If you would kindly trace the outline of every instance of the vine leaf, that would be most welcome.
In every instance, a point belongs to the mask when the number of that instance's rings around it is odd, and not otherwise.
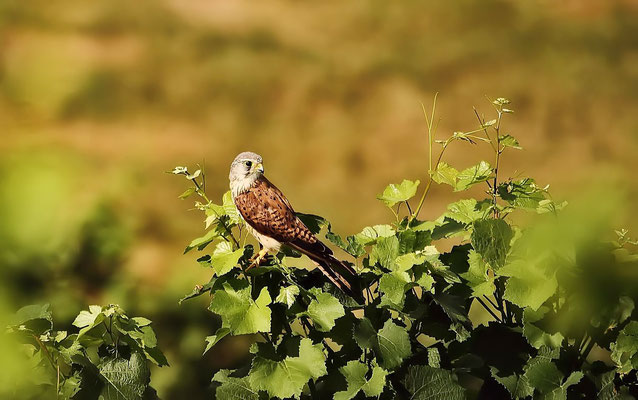
[[[259,396],[257,392],[251,388],[248,376],[240,378],[229,376],[231,371],[225,370],[219,370],[213,377],[212,381],[221,383],[221,385],[215,389],[215,398],[230,400],[258,400]]]
[[[398,203],[408,200],[415,196],[420,182],[419,180],[413,181],[408,180],[404,179],[400,184],[391,184],[386,187],[381,195],[380,194],[377,198],[383,202],[389,207],[392,207]]]
[[[354,236],[355,240],[362,245],[370,245],[376,243],[377,239],[381,238],[386,237],[394,236],[396,232],[390,225],[377,225],[370,227],[366,227],[359,233]]]
[[[404,328],[397,325],[391,320],[387,320],[382,328],[377,331],[368,318],[363,318],[355,330],[355,339],[362,349],[372,349],[378,357],[380,366],[386,369],[392,369],[400,365],[402,361],[412,353],[410,343],[408,332]]]
[[[142,399],[150,381],[150,372],[145,362],[145,357],[135,351],[130,357],[130,360],[119,358],[110,359],[102,363],[98,366],[100,377],[104,384],[101,395],[105,400],[133,400]]]
[[[300,292],[298,287],[294,285],[289,285],[291,286],[282,287],[278,295],[275,300],[275,302],[285,304],[289,309],[293,305],[295,301],[297,296]]]
[[[257,390],[264,390],[272,397],[276,397],[282,399],[290,397],[298,397],[309,380],[319,378],[327,373],[322,345],[320,344],[313,345],[311,339],[304,338],[300,341],[298,357],[287,356],[283,361],[275,361],[257,355],[254,359],[248,376],[251,387]]]
[[[205,339],[207,343],[207,345],[203,353],[204,354],[206,354],[213,346],[230,333],[230,329],[228,328],[223,328],[223,327],[218,329],[214,335],[208,336]]]
[[[508,390],[512,398],[519,399],[525,398],[533,395],[533,388],[529,384],[526,377],[524,375],[520,376],[515,374],[503,377],[499,377],[497,368],[493,367],[490,367],[491,374],[494,379]]]
[[[478,220],[473,223],[473,230],[471,236],[472,245],[475,249],[491,267],[497,270],[505,264],[505,260],[510,248],[510,243],[515,234],[507,222],[501,219],[487,219],[485,220]]]
[[[230,242],[219,242],[217,245],[210,259],[210,263],[217,276],[221,276],[226,274],[231,271],[234,267],[238,265],[238,262],[244,252],[243,248],[233,251]]]
[[[494,278],[489,276],[488,271],[489,270],[488,266],[481,257],[475,250],[470,250],[468,254],[468,261],[469,267],[467,272],[461,274],[460,276],[468,281],[468,285],[472,290],[472,297],[490,296],[495,292]]]
[[[237,280],[235,286],[241,287],[238,289],[234,288],[229,282],[225,282],[222,289],[215,291],[209,307],[211,311],[221,316],[222,320],[222,327],[228,328],[233,335],[257,333],[270,331],[271,321],[271,311],[268,305],[271,304],[271,298],[266,287],[262,288],[257,299],[253,301],[251,297],[251,288],[246,284]]]
[[[367,397],[375,397],[380,395],[384,389],[388,372],[379,366],[373,366],[371,378],[366,380],[366,375],[369,370],[367,365],[355,360],[349,362],[339,370],[345,378],[347,383],[347,390],[335,393],[334,400],[349,400],[355,397],[361,390]]]
[[[432,179],[439,184],[447,184],[453,187],[455,192],[463,191],[478,183],[488,180],[492,175],[493,170],[488,162],[482,161],[480,163],[471,167],[465,169],[460,172],[453,167],[444,162],[440,162],[437,167],[432,173]]]
[[[631,321],[619,334],[616,342],[611,344],[611,358],[616,364],[619,372],[626,373],[634,369],[638,369],[638,321]]]
[[[403,382],[406,388],[411,395],[411,399],[416,400],[465,400],[465,391],[457,382],[454,375],[449,371],[437,368],[426,366],[410,366]]]
[[[345,311],[341,303],[335,297],[328,293],[320,292],[322,291],[316,289],[311,291],[315,296],[308,307],[306,315],[310,317],[316,325],[317,329],[322,332],[328,332],[335,326],[335,320],[345,315]]]

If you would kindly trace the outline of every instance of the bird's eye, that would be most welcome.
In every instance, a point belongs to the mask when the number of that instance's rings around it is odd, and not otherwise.
[[[248,167],[250,168],[252,166],[252,162],[250,161],[245,161],[244,164]]]

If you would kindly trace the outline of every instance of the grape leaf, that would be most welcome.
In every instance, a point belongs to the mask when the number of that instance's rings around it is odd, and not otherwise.
[[[405,179],[399,184],[391,184],[386,187],[381,195],[380,194],[377,198],[385,203],[388,207],[392,207],[398,203],[404,201],[406,201],[415,196],[420,182],[419,180],[414,181],[406,180]]]
[[[403,382],[406,388],[411,395],[411,400],[465,400],[465,391],[457,382],[454,375],[450,371],[426,366],[410,366]]]
[[[334,400],[349,400],[355,397],[360,391],[364,392],[366,396],[373,397],[379,396],[383,392],[388,372],[379,366],[372,367],[372,374],[369,380],[365,378],[369,370],[367,365],[355,360],[348,362],[345,366],[339,369],[342,374],[345,378],[347,383],[347,390],[335,393]]]
[[[329,332],[335,324],[335,320],[345,315],[345,311],[339,300],[328,293],[325,293],[318,290],[312,291],[315,296],[308,307],[307,314],[313,321],[318,330],[322,332]]]
[[[229,282],[225,282],[222,289],[215,291],[209,307],[210,310],[222,317],[222,327],[230,329],[232,335],[247,334],[261,332],[269,332],[271,324],[271,311],[268,305],[271,304],[271,298],[266,287],[262,289],[257,299],[253,300],[251,296],[251,288],[246,284],[238,281],[234,284],[240,288],[236,290]]]
[[[243,248],[233,251],[230,243],[225,241],[217,244],[215,250],[211,256],[211,265],[217,276],[221,276],[231,271],[234,267],[238,265],[238,262],[244,252]]]
[[[267,391],[270,396],[280,398],[280,399],[299,396],[307,382],[311,379],[317,379],[327,373],[325,362],[325,358],[321,344],[313,345],[311,340],[307,338],[303,338],[300,342],[298,356],[294,357],[288,356],[283,361],[276,361],[265,358],[258,355],[254,358],[249,375],[250,386],[256,390],[262,390]]]
[[[497,269],[504,265],[507,254],[510,249],[510,243],[514,235],[510,226],[503,219],[487,219],[483,220],[478,220],[473,223],[473,230],[471,236],[472,244],[474,248],[492,268]]]
[[[360,347],[364,349],[372,349],[378,357],[380,366],[388,370],[400,365],[404,358],[408,357],[411,353],[410,339],[408,333],[404,328],[397,325],[391,320],[387,320],[381,330],[376,331],[368,318],[363,318],[355,330],[355,339]]]
[[[278,295],[275,300],[275,302],[286,304],[289,309],[294,303],[296,298],[300,291],[298,287],[294,285],[289,285],[291,286],[282,287]]]
[[[216,388],[215,394],[215,398],[227,400],[258,400],[259,396],[257,392],[251,388],[248,376],[240,378],[229,376],[231,371],[225,370],[219,370],[214,376],[212,380],[222,384]]]

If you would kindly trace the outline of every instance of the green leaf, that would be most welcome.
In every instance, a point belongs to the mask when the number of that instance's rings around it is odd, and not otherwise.
[[[554,363],[548,360],[537,360],[539,361],[531,362],[526,368],[525,376],[531,386],[542,393],[548,393],[560,386],[563,376]]]
[[[431,236],[430,232],[424,231],[415,231],[410,229],[406,229],[408,230],[401,231],[398,236],[399,242],[399,254],[403,254],[422,251],[425,247],[431,243]]]
[[[499,137],[499,141],[500,145],[504,148],[508,147],[516,149],[522,149],[522,148],[517,140],[512,136],[508,134],[504,135],[500,135]]]
[[[92,305],[89,307],[89,311],[81,311],[80,313],[73,322],[73,325],[79,328],[82,328],[90,326],[94,324],[97,317],[102,311],[102,306]]]
[[[472,244],[474,248],[493,269],[497,270],[504,265],[506,257],[510,249],[510,243],[514,235],[510,226],[503,219],[488,219],[484,220],[478,220],[473,223],[473,231],[471,235]]]
[[[370,265],[374,265],[378,262],[382,267],[392,270],[394,268],[395,260],[399,255],[399,239],[395,236],[391,236],[378,239],[370,254]]]
[[[81,383],[81,376],[79,372],[75,372],[71,377],[65,378],[62,384],[61,382],[59,395],[61,398],[68,399],[72,398],[79,392]]]
[[[444,183],[449,185],[453,187],[456,187],[457,178],[459,173],[456,169],[444,162],[440,162],[437,167],[432,173],[432,178],[436,183],[440,184]]]
[[[612,351],[611,356],[612,361],[616,364],[618,372],[623,374],[629,372],[633,369],[638,369],[638,321],[631,321],[626,325],[618,335],[616,342],[612,343],[610,347]]]
[[[426,366],[410,366],[406,375],[403,381],[405,387],[411,395],[410,399],[415,400],[465,400],[465,391],[458,383],[455,377],[450,371]]]
[[[385,273],[380,279],[379,284],[380,291],[384,294],[381,298],[381,306],[389,306],[393,309],[402,310],[405,297],[405,293],[410,287],[410,276],[405,272],[394,271],[396,272]]]
[[[475,184],[486,181],[490,178],[492,174],[492,170],[490,164],[482,160],[480,163],[474,166],[468,168],[460,172],[457,176],[457,181],[455,186],[454,191],[463,191],[467,189]]]
[[[494,367],[490,367],[491,374],[493,378],[507,389],[513,399],[522,399],[533,395],[534,390],[529,384],[526,377],[524,375],[520,376],[514,374],[504,377],[498,376],[498,370]]]
[[[523,308],[529,307],[533,310],[537,310],[540,306],[556,292],[558,284],[555,273],[546,271],[544,264],[550,260],[542,258],[537,259],[523,258],[519,258],[510,262],[498,271],[497,275],[510,276],[506,283],[504,298],[509,301]]]
[[[253,390],[250,385],[249,378],[245,377],[239,378],[229,376],[231,371],[225,370],[219,370],[214,376],[212,380],[222,384],[216,388],[215,395],[215,399],[232,400],[258,400],[259,398],[257,391]]]
[[[152,321],[146,318],[142,317],[134,317],[130,319],[135,322],[135,324],[139,327],[143,327],[151,324],[152,322]]]
[[[362,349],[372,349],[380,360],[380,366],[389,370],[394,368],[400,365],[404,358],[408,357],[411,353],[410,341],[408,333],[404,328],[397,325],[391,320],[387,320],[382,329],[377,332],[373,327],[369,319],[363,318],[355,330],[355,339]]]
[[[184,192],[178,196],[178,198],[183,199],[185,199],[192,195],[194,192],[195,194],[196,189],[195,187],[191,187],[187,189]]]
[[[425,255],[420,252],[419,254],[415,253],[409,253],[398,256],[395,260],[393,267],[393,272],[405,272],[411,269],[415,265],[419,265],[424,263],[428,259]]]
[[[373,397],[379,396],[383,391],[386,380],[387,371],[380,367],[374,366],[372,370],[372,375],[368,381],[365,377],[369,370],[367,365],[355,360],[348,362],[345,366],[339,369],[342,374],[345,378],[347,383],[347,390],[335,393],[334,400],[349,400],[355,397],[360,391],[364,392],[366,396]]]
[[[497,192],[500,198],[507,202],[514,207],[526,210],[537,210],[541,202],[545,200],[546,196],[546,189],[538,186],[532,178],[525,178],[517,181],[510,181],[499,184],[497,188]]]
[[[490,164],[482,160],[479,164],[465,169],[460,172],[444,162],[439,163],[436,169],[432,174],[432,179],[436,182],[451,185],[456,192],[465,190],[477,183],[483,182],[489,179],[492,174],[492,170]]]
[[[198,248],[198,250],[201,250],[214,240],[220,236],[218,231],[215,229],[211,229],[205,233],[207,234],[193,240],[185,249],[184,254],[185,254],[195,248]]]
[[[228,191],[223,194],[222,200],[222,207],[225,215],[229,216],[229,222],[232,224],[236,224],[240,222],[241,218],[238,210],[237,209],[232,197],[232,192]]]
[[[390,225],[377,225],[370,227],[366,227],[359,233],[354,236],[355,240],[359,243],[365,246],[370,245],[376,243],[377,239],[387,237],[394,236],[396,232]]]
[[[222,289],[214,292],[209,308],[213,312],[219,315],[222,319],[222,327],[230,329],[233,335],[247,334],[270,331],[271,321],[271,311],[268,305],[271,304],[271,298],[266,287],[262,288],[261,292],[256,300],[251,299],[251,289],[247,284],[237,283],[240,288],[236,290],[230,283],[225,282]]]
[[[294,285],[289,285],[291,286],[282,287],[278,295],[274,301],[278,303],[286,304],[289,309],[294,303],[296,298],[300,291],[298,287]]]
[[[563,335],[559,332],[552,334],[545,332],[533,323],[542,320],[546,313],[551,310],[545,306],[541,306],[538,310],[535,311],[531,308],[525,308],[523,314],[523,333],[530,345],[538,349],[544,346],[552,348],[560,348],[564,339]]]
[[[415,196],[420,182],[419,180],[413,181],[408,180],[404,180],[399,184],[391,184],[386,187],[381,195],[380,194],[377,198],[385,203],[388,207],[392,207],[399,202],[406,201]]]
[[[231,333],[230,329],[221,327],[223,328],[218,329],[214,335],[208,336],[204,339],[206,340],[207,344],[203,353],[204,354],[205,354],[216,344],[222,339]]]
[[[335,324],[335,320],[345,315],[345,311],[338,299],[327,293],[316,290],[315,291],[311,291],[315,296],[308,307],[307,314],[313,321],[317,329],[322,332],[329,332]]]
[[[242,248],[233,251],[230,243],[225,241],[217,244],[216,248],[211,256],[211,265],[217,276],[222,276],[229,272],[238,265],[239,260],[243,254],[244,249]]]
[[[49,304],[45,304],[41,305],[37,304],[35,305],[28,305],[21,308],[17,311],[14,317],[14,324],[16,327],[23,326],[31,330],[34,334],[39,335],[51,330],[53,327],[53,323],[52,314],[49,308]]]
[[[460,275],[468,281],[468,285],[472,290],[472,297],[490,296],[495,292],[494,278],[489,275],[488,270],[489,270],[488,266],[477,252],[472,249],[468,254],[468,259],[469,267],[467,272]]]
[[[106,400],[133,400],[142,399],[150,381],[150,373],[144,357],[139,353],[135,352],[131,354],[130,361],[123,358],[117,358],[111,359],[102,363],[98,367],[101,379],[105,385],[100,395]]]
[[[449,210],[443,215],[464,224],[470,224],[479,219],[483,218],[486,212],[478,208],[478,202],[474,199],[465,199],[467,200],[462,200],[449,204],[447,208]]]
[[[254,358],[249,375],[250,386],[256,390],[264,390],[272,397],[276,397],[281,399],[291,397],[299,397],[306,383],[311,379],[317,379],[327,373],[322,344],[313,345],[309,338],[303,338],[300,342],[298,357],[287,356],[283,361],[275,361],[264,358],[258,355]]]
[[[325,236],[329,241],[337,246],[351,255],[355,258],[359,258],[366,253],[363,245],[356,240],[355,236],[348,236],[345,242],[342,237],[332,232],[329,227],[328,231]]]
[[[427,348],[428,358],[428,366],[436,368],[440,368],[440,364],[441,360],[440,354],[437,348],[435,347],[429,347]]]

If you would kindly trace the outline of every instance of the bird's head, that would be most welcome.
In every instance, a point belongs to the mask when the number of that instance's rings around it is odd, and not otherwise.
[[[252,152],[242,152],[235,158],[231,164],[229,176],[231,190],[234,196],[248,189],[253,183],[257,179],[263,174],[264,170],[261,156]]]

